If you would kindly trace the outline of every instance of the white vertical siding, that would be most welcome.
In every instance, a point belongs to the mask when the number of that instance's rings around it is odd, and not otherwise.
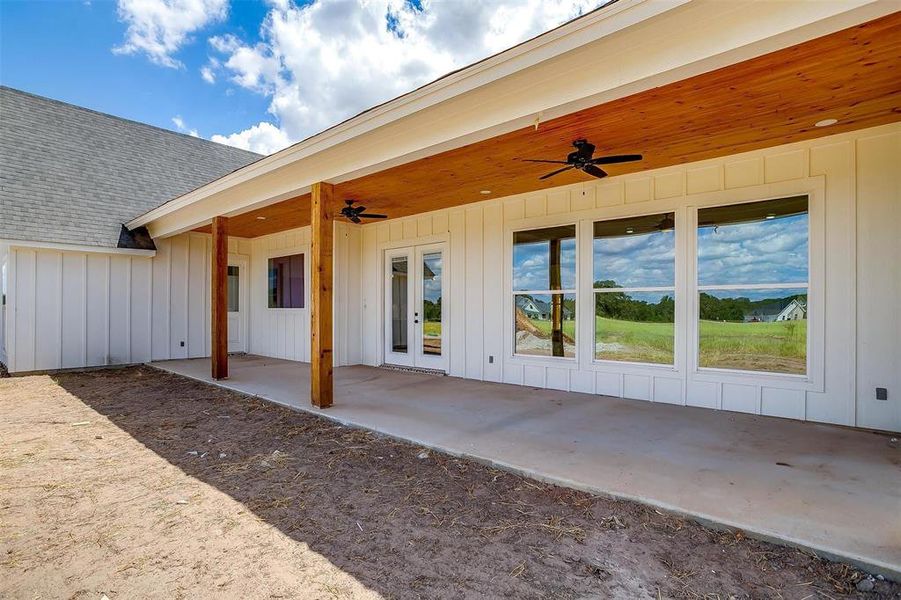
[[[833,423],[901,430],[901,275],[899,238],[901,207],[898,161],[901,125],[893,125],[681,166],[489,201],[362,227],[360,305],[347,302],[347,311],[362,310],[371,317],[362,324],[362,363],[379,365],[382,353],[381,306],[383,300],[381,250],[389,244],[434,242],[435,233],[448,232],[450,267],[448,301],[450,325],[447,335],[451,375],[477,379]],[[787,385],[766,377],[733,378],[694,374],[687,364],[668,370],[617,365],[597,367],[588,359],[567,364],[518,360],[510,355],[504,309],[508,299],[505,231],[514,223],[552,224],[672,210],[686,216],[698,202],[764,199],[811,188],[823,189],[821,224],[812,223],[811,250],[825,272],[821,278],[811,271],[811,291],[819,284],[819,304],[821,332],[811,320],[811,333],[820,345],[811,352],[811,375],[817,385]],[[685,297],[680,301],[682,322],[695,318]],[[876,386],[889,388],[889,402],[874,400]],[[693,348],[694,340],[684,339],[685,326],[677,347]],[[685,260],[691,240],[683,237],[680,252]],[[813,228],[823,236],[817,247]],[[348,267],[339,259],[337,271]],[[680,283],[683,296],[690,286]]]
[[[6,361],[11,371],[22,372],[133,363],[191,356],[207,356],[209,352],[209,275],[210,255],[209,236],[197,232],[157,241],[158,252],[154,258],[117,254],[19,248],[12,241],[9,256],[12,270],[22,274],[9,278],[16,294],[10,293],[10,326],[17,334]],[[249,252],[250,246],[242,243],[242,249]]]
[[[383,248],[441,241],[448,242],[447,295],[449,374],[460,377],[901,431],[901,235],[901,168],[901,123],[751,153],[484,202],[365,226],[335,224],[335,364],[379,364],[382,360]],[[685,231],[694,226],[686,222],[697,202],[774,197],[807,186],[822,190],[821,240],[810,245],[826,272],[822,278],[811,274],[811,289],[820,284],[818,305],[811,304],[811,332],[821,344],[812,354],[812,371],[821,374],[816,386],[785,385],[766,377],[734,379],[700,376],[684,363],[669,369],[594,364],[584,357],[577,363],[526,361],[511,356],[508,337],[508,231],[515,225],[583,221],[674,209]],[[8,259],[9,298],[4,332],[8,365],[13,372],[200,356],[209,354],[209,235],[190,233],[159,241],[155,258],[10,247]],[[267,261],[274,256],[304,252],[309,286],[309,227],[248,240],[230,239],[229,253],[250,256],[248,352],[301,361],[309,361],[309,292],[303,309],[268,309]],[[682,283],[679,313],[683,321],[694,318]],[[678,250],[687,266],[691,242],[683,237]],[[875,400],[875,387],[888,387],[889,401]],[[684,356],[693,348],[693,339],[676,340]],[[691,266],[678,276],[689,280]],[[579,319],[592,311],[583,306]]]

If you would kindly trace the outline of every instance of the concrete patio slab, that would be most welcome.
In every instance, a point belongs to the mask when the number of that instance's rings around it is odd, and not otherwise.
[[[824,556],[841,559],[895,579],[901,579],[901,449],[883,434],[774,418],[642,402],[358,366],[335,369],[335,406],[323,411],[309,405],[309,364],[243,355],[230,358],[230,379],[212,382],[208,358],[151,363],[158,368],[250,394],[351,425],[367,428],[457,455],[475,458],[543,480],[588,491],[639,501],[710,523],[736,527],[760,537],[811,549]]]

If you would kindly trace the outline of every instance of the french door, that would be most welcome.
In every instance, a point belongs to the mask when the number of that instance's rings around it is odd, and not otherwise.
[[[247,288],[248,261],[244,258],[239,258],[230,256],[227,271],[227,326],[228,332],[227,349],[228,353],[239,353],[247,351],[247,323],[248,319]]]
[[[445,263],[446,253],[445,243],[388,250],[385,255],[385,363],[447,371],[447,313],[443,302],[447,292]]]

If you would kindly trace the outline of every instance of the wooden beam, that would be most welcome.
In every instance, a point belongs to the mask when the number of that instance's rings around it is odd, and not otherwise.
[[[212,225],[211,308],[211,375],[213,379],[220,380],[228,377],[228,363],[227,344],[228,340],[227,307],[228,233],[228,218],[219,216],[213,218]]]
[[[311,255],[311,278],[311,400],[313,405],[319,408],[327,408],[333,404],[333,343],[332,338],[333,318],[333,206],[334,186],[327,183],[314,183],[311,192],[311,228],[312,232]]]

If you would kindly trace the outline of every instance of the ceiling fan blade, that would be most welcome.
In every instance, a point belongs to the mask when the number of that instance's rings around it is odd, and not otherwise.
[[[358,214],[357,216],[361,218],[380,219],[388,218],[387,217],[387,215],[381,214]]]
[[[554,171],[540,177],[539,179],[542,180],[549,178],[556,175],[574,168],[572,165],[570,165]]]
[[[364,206],[358,206],[353,208],[354,212],[358,215],[366,210],[366,207]]]
[[[351,215],[353,216],[349,216],[349,220],[353,222],[353,223],[360,224],[361,222],[360,218],[356,215]]]
[[[563,164],[570,164],[566,161],[555,160],[533,159],[519,159],[522,161],[527,162],[540,163]]]
[[[582,168],[583,171],[588,174],[598,178],[603,178],[608,175],[605,171],[593,165],[589,164]]]
[[[601,164],[613,164],[637,161],[642,160],[642,155],[638,154],[634,154],[630,155],[620,155],[606,156],[593,159],[589,162],[596,165]]]

